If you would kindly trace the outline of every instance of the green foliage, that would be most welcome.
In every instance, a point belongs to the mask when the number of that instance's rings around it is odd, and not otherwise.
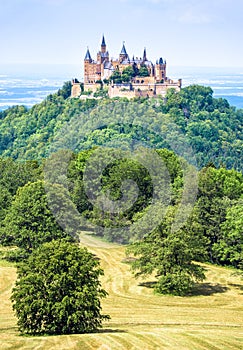
[[[71,96],[72,85],[71,81],[67,81],[69,82],[65,82],[62,88],[58,90],[57,95],[60,96],[61,96],[65,99],[66,99]]]
[[[91,222],[104,228],[103,232],[99,231],[99,235],[103,235],[106,239],[123,243],[128,243],[131,237],[121,231],[121,233],[115,236],[109,232],[106,228],[123,227],[130,224],[138,219],[137,213],[145,214],[143,212],[151,203],[153,192],[153,183],[148,170],[137,161],[129,159],[129,152],[116,150],[116,156],[121,155],[116,160],[112,151],[108,149],[102,152],[102,149],[93,149],[80,152],[72,163],[69,174],[69,178],[72,185],[70,188],[71,196],[79,211],[83,215]],[[109,200],[114,201],[114,206],[120,203],[122,209],[109,212],[102,208],[102,205],[94,206],[87,197],[86,190],[84,186],[83,174],[86,167],[86,163],[92,161],[93,168],[102,167],[102,161],[109,165],[104,170],[100,179],[101,187],[101,191],[97,193],[96,187],[96,182],[88,186],[89,191],[97,197],[102,195]],[[182,175],[182,171],[180,161],[173,152],[165,149],[157,150],[157,152],[169,173],[174,204],[181,197]],[[123,185],[127,180],[137,185],[136,189],[131,187],[129,191],[124,191]],[[126,197],[126,206],[123,208],[124,194]]]
[[[109,81],[114,83],[116,84],[120,84],[122,83],[122,79],[121,74],[118,70],[115,70],[112,74],[109,79]]]
[[[243,196],[240,200],[235,203],[232,207],[228,207],[226,214],[226,219],[221,225],[222,235],[217,246],[217,254],[219,258],[220,263],[224,264],[227,262],[237,268],[243,268]]]
[[[0,203],[0,225],[6,214],[16,193],[18,188],[25,185],[26,183],[31,182],[37,181],[41,176],[41,168],[36,161],[18,162],[13,161],[13,159],[9,158],[4,158],[0,157],[0,192],[1,196]]]
[[[168,131],[173,141],[173,134],[170,128],[171,123],[177,125],[187,139],[196,155],[198,166],[201,168],[210,162],[214,163],[217,167],[223,164],[228,169],[233,168],[242,171],[243,148],[242,123],[243,110],[237,110],[224,99],[215,99],[212,95],[212,89],[196,85],[192,85],[177,92],[173,89],[168,90],[165,102],[161,99],[130,100],[125,108],[124,104],[114,104],[115,100],[109,100],[110,108],[110,115],[106,116],[107,124],[105,128],[95,130],[86,136],[87,140],[83,140],[86,148],[90,148],[101,143],[108,138],[113,141],[121,136],[130,140],[138,137],[142,141],[147,140],[154,148],[167,148],[171,147],[162,139],[160,120],[167,123]],[[61,129],[65,122],[71,121],[73,117],[79,116],[93,108],[92,118],[104,118],[104,113],[107,113],[107,99],[98,100],[90,99],[83,101],[76,99],[65,99],[62,95],[54,94],[49,96],[40,104],[36,105],[29,110],[21,106],[15,107],[0,113],[1,124],[0,129],[0,154],[17,159],[39,159],[47,157],[49,148],[52,143],[54,134]],[[123,127],[116,125],[116,115],[123,115],[125,124],[126,119],[134,115],[136,125]],[[140,127],[141,121],[138,117],[141,113],[144,119],[150,118],[151,127],[144,130]],[[113,82],[122,83],[122,75],[116,70],[113,76]],[[157,130],[157,135],[153,134],[150,130]],[[177,135],[175,142],[181,142]],[[103,90],[100,95],[106,94]]]
[[[40,245],[45,242],[60,238],[66,238],[72,241],[73,239],[70,233],[75,234],[73,231],[69,232],[67,227],[65,227],[66,232],[57,224],[58,215],[62,217],[67,226],[68,224],[68,219],[65,215],[65,212],[70,213],[69,204],[65,190],[61,185],[49,185],[49,190],[48,194],[43,181],[38,181],[36,182],[27,184],[23,187],[19,188],[10,208],[4,220],[0,235],[1,243],[7,245],[16,245],[20,250],[20,256],[25,256],[29,254]],[[50,206],[55,209],[57,216],[55,217],[50,208]]]
[[[103,270],[99,266],[98,260],[84,248],[80,248],[76,245],[63,241],[52,241],[44,244],[34,251],[26,261],[21,263],[18,268],[18,279],[12,294],[13,307],[16,313],[18,321],[19,332],[34,335],[47,334],[51,335],[58,334],[68,334],[94,332],[102,326],[102,320],[109,319],[109,316],[101,314],[101,308],[100,299],[108,294],[102,289],[98,278],[103,274]]]
[[[131,82],[132,79],[136,74],[132,66],[129,66],[127,67],[123,70],[121,78],[122,78],[122,81],[126,83],[127,82]]]
[[[118,70],[116,70],[114,71],[109,80],[114,82],[115,83],[119,84],[124,83],[128,83],[132,81],[132,77],[133,78],[137,76],[141,77],[145,77],[149,76],[149,72],[147,67],[144,64],[139,70],[136,65],[132,65],[134,66],[129,66],[124,69],[121,74]]]
[[[193,234],[201,231],[206,239],[205,245],[210,262],[237,266],[241,265],[239,256],[242,252],[241,240],[231,238],[237,235],[233,228],[233,213],[230,208],[236,208],[238,199],[243,195],[242,174],[231,168],[242,171],[243,147],[243,110],[237,110],[224,99],[215,99],[211,88],[194,85],[185,88],[178,92],[172,89],[168,90],[165,100],[161,98],[151,99],[137,99],[129,101],[125,99],[89,99],[85,101],[67,98],[68,83],[63,92],[48,96],[45,101],[28,110],[20,105],[0,113],[1,122],[0,129],[0,153],[20,160],[29,159],[41,159],[46,157],[56,136],[65,123],[78,119],[82,123],[88,126],[91,131],[86,133],[79,139],[78,129],[75,123],[71,131],[79,141],[73,150],[78,153],[82,149],[89,149],[71,157],[71,162],[68,172],[68,179],[64,179],[65,174],[61,173],[53,181],[66,188],[59,192],[61,201],[66,209],[71,205],[67,199],[67,190],[80,213],[97,225],[103,225],[104,229],[100,234],[111,240],[116,240],[124,243],[129,241],[129,237],[117,234],[115,238],[106,228],[129,226],[144,214],[151,201],[152,184],[146,169],[127,158],[117,161],[110,159],[111,164],[102,175],[102,194],[115,201],[122,199],[122,184],[127,177],[138,185],[138,198],[129,209],[114,215],[98,209],[89,201],[84,188],[83,175],[85,165],[96,146],[108,143],[120,149],[136,144],[136,140],[152,148],[160,148],[157,152],[163,160],[170,175],[172,196],[171,205],[175,206],[180,203],[184,180],[180,159],[168,149],[171,144],[180,147],[186,138],[194,150],[199,168],[211,163],[199,173],[199,193],[193,213]],[[11,204],[18,188],[29,182],[34,182],[41,178],[41,169],[36,162],[18,163],[9,158],[0,158],[0,171],[1,175],[0,188],[2,199],[0,203],[0,218],[4,223],[1,232],[1,241],[12,244],[25,225],[22,218],[22,226],[15,228],[14,215],[18,216],[18,211],[12,212]],[[68,232],[75,234],[71,217],[65,217]],[[122,72],[129,77],[139,72],[130,67]],[[237,258],[229,247],[235,242],[238,253]],[[27,242],[29,225],[22,237]],[[13,204],[18,201],[22,188],[17,194]],[[59,197],[51,196],[55,203],[54,207],[58,209],[58,205],[55,199]],[[122,80],[122,75],[115,70],[116,77]],[[93,120],[99,127],[94,130],[92,126]],[[32,203],[28,208],[35,208],[36,203]],[[11,223],[4,219],[7,213]],[[25,242],[17,244],[26,244],[27,250],[32,250]],[[115,121],[122,116],[122,123]],[[66,135],[62,135],[61,141],[65,141]],[[162,137],[168,134],[168,141]],[[43,225],[36,222],[36,227]],[[54,163],[58,170],[58,164]],[[98,92],[103,94],[104,90]]]
[[[100,97],[104,98],[106,97],[107,99],[108,95],[108,88],[104,88],[102,85],[102,87],[95,92],[94,92],[93,96],[96,97]]]
[[[219,255],[220,247],[226,242],[222,235],[222,230],[221,226],[224,225],[227,212],[234,202],[242,196],[243,192],[243,175],[235,170],[227,170],[224,168],[216,169],[212,167],[207,167],[201,171],[199,178],[199,197],[197,202],[197,206],[199,210],[199,214],[198,221],[203,229],[205,237],[209,238],[208,251],[210,261],[220,263],[231,264],[230,260],[225,257],[225,260]]]
[[[149,76],[149,72],[147,67],[144,65],[142,65],[139,70],[138,75],[138,76],[143,77],[147,77]]]
[[[81,95],[82,93],[82,95],[91,96],[93,93],[94,92],[90,89],[86,91],[82,91]]]
[[[172,225],[174,217],[175,208],[170,208],[158,229],[153,232],[140,241],[136,242],[129,247],[127,251],[130,255],[131,252],[136,258],[132,263],[132,270],[137,271],[136,276],[146,276],[155,273],[157,278],[155,289],[157,292],[165,294],[184,295],[189,293],[195,281],[201,281],[205,278],[202,267],[194,263],[195,260],[202,260],[205,255],[204,245],[205,241],[200,230],[195,232],[188,227],[172,232]],[[193,218],[189,223],[194,226]]]

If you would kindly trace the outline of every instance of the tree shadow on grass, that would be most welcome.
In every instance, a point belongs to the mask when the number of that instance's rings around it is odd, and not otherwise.
[[[190,296],[188,297],[195,296],[209,296],[218,293],[223,293],[227,291],[228,289],[227,287],[220,284],[200,283],[196,283],[191,290],[186,296]],[[149,282],[143,282],[139,283],[139,287],[140,286],[153,289],[155,287],[156,283],[156,281],[151,281]],[[243,290],[243,286],[241,286],[242,289],[240,290]],[[236,287],[239,285],[233,285]]]
[[[230,286],[239,290],[243,292],[243,285],[242,284],[230,283],[229,282],[229,286]],[[243,293],[239,293],[242,294],[243,294]]]
[[[151,289],[154,288],[157,282],[155,281],[152,281],[148,282],[142,282],[138,284],[138,285],[142,287],[151,288]]]
[[[103,328],[105,329],[100,329],[95,332],[96,333],[128,333],[126,332],[128,331],[119,329],[115,329]]]
[[[228,289],[227,287],[220,284],[202,283],[196,283],[189,294],[189,296],[208,296],[219,293],[223,293],[227,291]]]

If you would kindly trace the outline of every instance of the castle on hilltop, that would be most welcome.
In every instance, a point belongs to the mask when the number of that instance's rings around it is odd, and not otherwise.
[[[118,59],[110,58],[109,52],[107,50],[105,39],[103,34],[100,51],[98,52],[96,61],[92,59],[90,52],[88,47],[84,60],[84,82],[80,83],[77,79],[72,79],[72,97],[79,97],[87,98],[88,94],[92,95],[96,92],[106,88],[109,97],[126,97],[130,98],[137,97],[150,97],[158,95],[165,96],[166,92],[169,88],[173,88],[178,91],[181,87],[181,79],[175,82],[166,76],[166,62],[162,57],[157,60],[155,64],[147,59],[146,47],[141,58],[135,57],[130,58],[126,50],[124,42]]]

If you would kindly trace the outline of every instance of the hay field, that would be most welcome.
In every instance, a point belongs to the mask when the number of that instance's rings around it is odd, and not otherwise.
[[[12,265],[0,259],[0,350],[10,349],[63,350],[92,350],[179,350],[226,350],[243,348],[243,281],[237,276],[233,275],[233,270],[216,266],[206,265],[207,271],[207,280],[199,286],[192,296],[188,297],[159,296],[153,294],[153,289],[139,284],[143,281],[134,279],[130,271],[129,265],[124,262],[126,248],[100,241],[90,236],[83,234],[81,240],[82,244],[86,246],[101,259],[101,264],[105,272],[102,282],[104,288],[109,292],[109,296],[103,302],[103,312],[111,315],[111,320],[105,323],[102,331],[94,334],[42,337],[24,337],[19,335],[14,316],[9,299],[16,276],[16,268]]]

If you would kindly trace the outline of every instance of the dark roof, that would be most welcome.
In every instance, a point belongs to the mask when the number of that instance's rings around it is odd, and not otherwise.
[[[108,69],[112,70],[113,68],[112,64],[110,63],[112,62],[105,62],[104,65],[104,69]]]
[[[125,44],[123,43],[122,49],[120,54],[123,55],[127,55],[126,48],[125,49]]]
[[[146,50],[146,48],[144,48],[143,59],[143,61],[147,61]]]
[[[159,64],[163,64],[163,61],[162,56],[159,60]]]
[[[102,43],[101,46],[106,46],[104,35],[103,35],[102,39]]]
[[[85,57],[85,60],[92,60],[89,49],[88,47],[87,50]]]
[[[108,57],[109,55],[109,53],[108,52],[102,53],[103,52],[100,53],[101,57]]]
[[[144,64],[148,67],[149,66],[153,66],[153,63],[150,61],[145,61]]]

